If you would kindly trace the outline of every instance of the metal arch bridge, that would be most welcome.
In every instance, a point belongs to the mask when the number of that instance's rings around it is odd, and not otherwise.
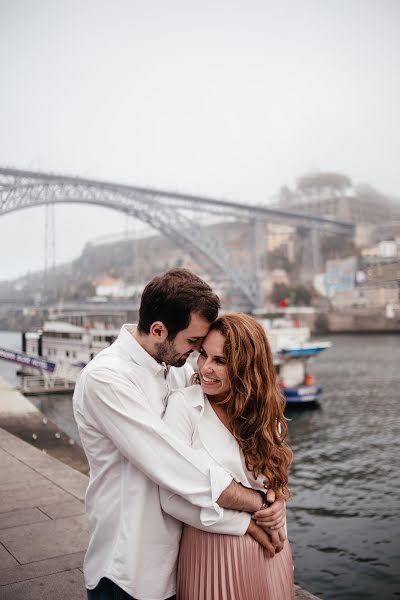
[[[153,189],[47,173],[35,172],[0,167],[0,216],[15,211],[36,206],[65,203],[76,203],[91,204],[116,210],[143,221],[170,238],[208,271],[213,269],[227,277],[243,298],[243,308],[253,309],[260,305],[260,296],[258,272],[260,249],[261,224],[267,221],[305,227],[315,232],[321,230],[351,235],[354,227],[352,223],[265,207],[213,199],[206,197],[164,191]],[[240,267],[238,261],[228,254],[219,240],[213,237],[208,228],[200,226],[190,214],[199,212],[236,220],[247,221],[254,226],[254,246],[251,256],[251,265]]]

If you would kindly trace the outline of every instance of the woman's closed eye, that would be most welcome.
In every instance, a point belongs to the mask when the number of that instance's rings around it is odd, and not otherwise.
[[[218,364],[224,365],[226,364],[226,360],[224,358],[220,357],[215,357],[215,362]]]

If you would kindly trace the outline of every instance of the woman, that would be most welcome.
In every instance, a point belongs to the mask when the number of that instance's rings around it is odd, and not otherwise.
[[[263,327],[253,318],[244,314],[230,314],[222,317],[213,323],[203,343],[198,360],[198,371],[195,375],[198,385],[174,392],[169,398],[165,418],[177,434],[194,447],[204,449],[220,464],[245,486],[264,491],[265,484],[274,491],[277,499],[286,499],[288,495],[288,467],[293,455],[284,440],[287,432],[287,425],[283,414],[284,402],[276,387],[276,380],[271,351]],[[253,538],[255,523],[247,531],[252,534],[243,536],[220,534],[217,526],[201,527],[197,507],[187,507],[182,499],[166,491],[161,491],[161,500],[164,510],[176,518],[190,524],[184,526],[180,546],[177,588],[177,600],[286,600],[294,598],[292,557],[289,542],[285,540],[282,551],[273,557]]]

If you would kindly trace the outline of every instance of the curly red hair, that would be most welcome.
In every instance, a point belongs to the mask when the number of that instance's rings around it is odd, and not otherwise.
[[[288,469],[292,459],[292,452],[285,440],[288,429],[284,413],[285,401],[276,384],[276,375],[269,343],[264,329],[256,319],[243,313],[231,313],[218,318],[211,326],[210,331],[217,330],[225,337],[224,351],[231,388],[227,397],[220,402],[225,408],[231,430],[243,452],[247,469],[252,472],[255,478],[262,474],[268,481],[268,487],[274,489],[277,499],[287,499],[290,495],[288,484]]]

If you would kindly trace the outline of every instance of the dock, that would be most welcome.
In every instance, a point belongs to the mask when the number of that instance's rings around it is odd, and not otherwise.
[[[74,381],[61,377],[29,376],[24,378],[22,384],[18,390],[25,396],[34,396],[39,395],[72,394],[74,390],[75,385]]]
[[[84,512],[84,500],[88,479],[84,472],[87,467],[81,456],[82,449],[69,445],[67,436],[55,438],[52,431],[56,426],[50,422],[45,423],[45,430],[36,440],[32,440],[32,429],[37,429],[44,417],[31,403],[0,378],[0,599],[5,600],[87,600],[82,567],[84,555],[88,541],[86,518]],[[315,596],[296,586],[296,600],[318,600]],[[26,440],[20,438],[18,431],[18,422],[22,428],[21,434]],[[14,430],[5,430],[4,423]],[[44,448],[47,439],[50,448]]]

